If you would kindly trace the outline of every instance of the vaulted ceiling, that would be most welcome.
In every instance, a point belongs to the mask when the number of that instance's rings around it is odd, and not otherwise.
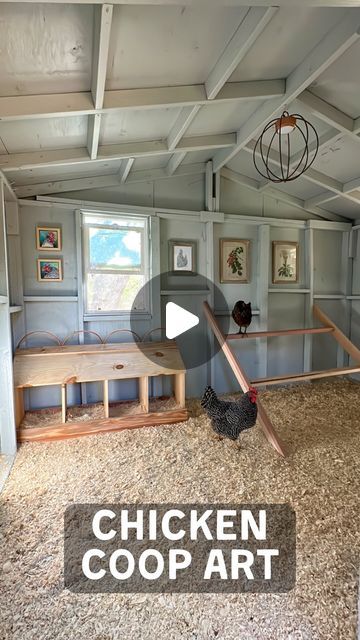
[[[135,3],[130,0],[121,4],[52,3],[0,3],[0,167],[20,198],[117,185],[129,181],[142,181],[203,172],[211,159],[213,171],[252,190],[271,194],[328,220],[336,214],[352,219],[360,219],[360,7],[350,7],[358,2],[324,1],[320,7],[309,0],[301,3],[280,2],[281,7],[272,7],[264,0],[245,7],[241,1],[176,5],[171,1]],[[312,167],[297,181],[275,186],[258,175],[251,158],[255,139],[267,121],[280,114],[284,108],[301,114],[313,123],[320,137],[319,153]],[[274,155],[271,159],[275,167],[279,159]]]

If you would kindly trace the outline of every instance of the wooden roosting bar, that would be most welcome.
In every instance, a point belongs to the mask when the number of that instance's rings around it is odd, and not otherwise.
[[[204,309],[205,315],[238,382],[243,392],[247,392],[250,386],[264,386],[317,379],[360,372],[360,350],[354,345],[328,316],[317,306],[313,305],[313,316],[324,326],[311,328],[271,331],[264,331],[250,332],[246,334],[232,334],[224,335],[208,303],[204,301]],[[329,333],[357,364],[349,367],[318,371],[249,380],[230,347],[229,341],[236,340],[245,340],[257,338],[264,338],[282,336],[317,334],[325,334]],[[275,431],[270,419],[260,401],[258,401],[258,420],[268,440],[281,456],[285,456],[285,448]]]
[[[175,341],[141,343],[141,347],[136,343],[76,345],[65,345],[24,349],[16,349],[14,361],[15,407],[16,421],[19,440],[51,440],[68,438],[95,433],[181,422],[188,418],[188,413],[185,407],[185,368]],[[62,422],[40,427],[20,427],[24,417],[24,389],[50,385],[61,385],[61,406]],[[103,385],[104,418],[78,422],[67,422],[67,385],[71,384],[102,381]],[[138,379],[140,413],[115,418],[109,416],[109,380],[133,379]],[[173,375],[175,400],[177,405],[176,409],[159,412],[149,412],[149,377]]]

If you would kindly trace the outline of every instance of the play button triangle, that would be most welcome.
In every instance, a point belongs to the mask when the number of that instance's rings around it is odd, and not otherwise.
[[[175,303],[170,302],[166,304],[166,336],[168,339],[172,339],[184,333],[199,324],[199,318],[195,315]]]

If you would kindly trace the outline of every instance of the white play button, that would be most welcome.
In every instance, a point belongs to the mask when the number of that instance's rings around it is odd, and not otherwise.
[[[168,339],[172,339],[182,334],[199,324],[199,318],[195,315],[176,304],[171,302],[166,304],[166,336]]]

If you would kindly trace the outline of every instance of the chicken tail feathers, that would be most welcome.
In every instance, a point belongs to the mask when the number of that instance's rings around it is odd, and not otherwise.
[[[211,386],[207,386],[205,390],[201,401],[201,405],[205,410],[214,404],[218,402],[218,399],[216,393],[212,388]]]

